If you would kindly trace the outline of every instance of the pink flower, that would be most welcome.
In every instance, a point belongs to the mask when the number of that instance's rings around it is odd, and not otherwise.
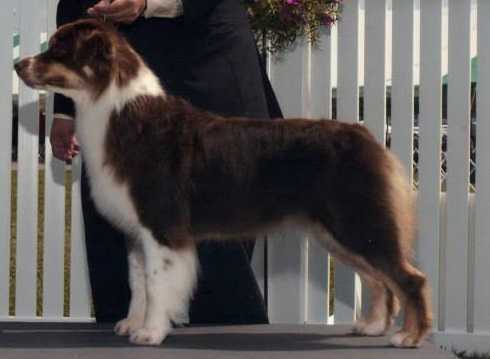
[[[292,5],[295,6],[299,5],[300,0],[286,0],[286,2],[288,5]]]

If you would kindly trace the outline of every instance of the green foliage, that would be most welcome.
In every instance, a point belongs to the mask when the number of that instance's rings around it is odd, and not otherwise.
[[[249,16],[251,25],[256,37],[259,46],[264,47],[269,53],[278,53],[292,46],[298,38],[305,37],[314,45],[318,43],[320,36],[321,28],[329,28],[338,20],[341,10],[341,4],[342,0],[256,0],[248,3]]]

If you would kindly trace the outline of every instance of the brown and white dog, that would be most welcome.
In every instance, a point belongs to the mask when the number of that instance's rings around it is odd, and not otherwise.
[[[24,59],[16,65],[17,72],[27,85],[60,93],[72,98],[76,105],[76,130],[91,184],[92,194],[99,211],[132,238],[129,248],[130,283],[132,298],[127,318],[116,324],[115,331],[120,335],[129,335],[131,343],[159,345],[171,330],[171,321],[178,322],[186,312],[197,277],[196,243],[203,238],[221,238],[225,240],[267,232],[280,225],[292,221],[301,225],[338,259],[355,267],[372,291],[371,307],[367,317],[356,324],[354,330],[361,335],[384,335],[398,312],[398,297],[405,312],[403,328],[392,337],[391,344],[410,348],[419,345],[431,327],[431,314],[426,277],[411,264],[411,247],[414,234],[414,207],[412,191],[397,161],[362,126],[337,122],[296,119],[268,121],[223,117],[197,109],[187,102],[166,93],[155,76],[140,57],[111,26],[92,19],[78,21],[61,27],[50,40],[48,50],[34,57]]]

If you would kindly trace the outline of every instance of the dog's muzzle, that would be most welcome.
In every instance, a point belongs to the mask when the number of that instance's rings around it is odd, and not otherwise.
[[[26,85],[35,88],[41,85],[36,78],[33,67],[34,61],[33,57],[29,57],[17,62],[14,66],[15,70],[19,77],[24,81]]]

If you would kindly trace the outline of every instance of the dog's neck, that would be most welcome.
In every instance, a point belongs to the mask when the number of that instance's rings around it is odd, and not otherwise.
[[[114,80],[97,100],[93,101],[88,98],[84,99],[75,99],[76,111],[76,135],[81,145],[82,151],[87,168],[93,175],[102,174],[101,171],[104,165],[104,144],[110,118],[113,113],[118,113],[130,102],[140,96],[156,96],[165,98],[167,96],[158,79],[149,68],[142,64],[136,76],[128,82],[126,86],[119,88]]]
[[[166,97],[166,94],[157,77],[144,63],[140,63],[137,75],[128,82],[124,87],[117,86],[117,82],[114,78],[103,93],[95,99],[89,94],[84,94],[72,97],[76,105],[77,113],[91,112],[110,111],[114,110],[118,112],[130,101],[139,96],[145,95]]]

